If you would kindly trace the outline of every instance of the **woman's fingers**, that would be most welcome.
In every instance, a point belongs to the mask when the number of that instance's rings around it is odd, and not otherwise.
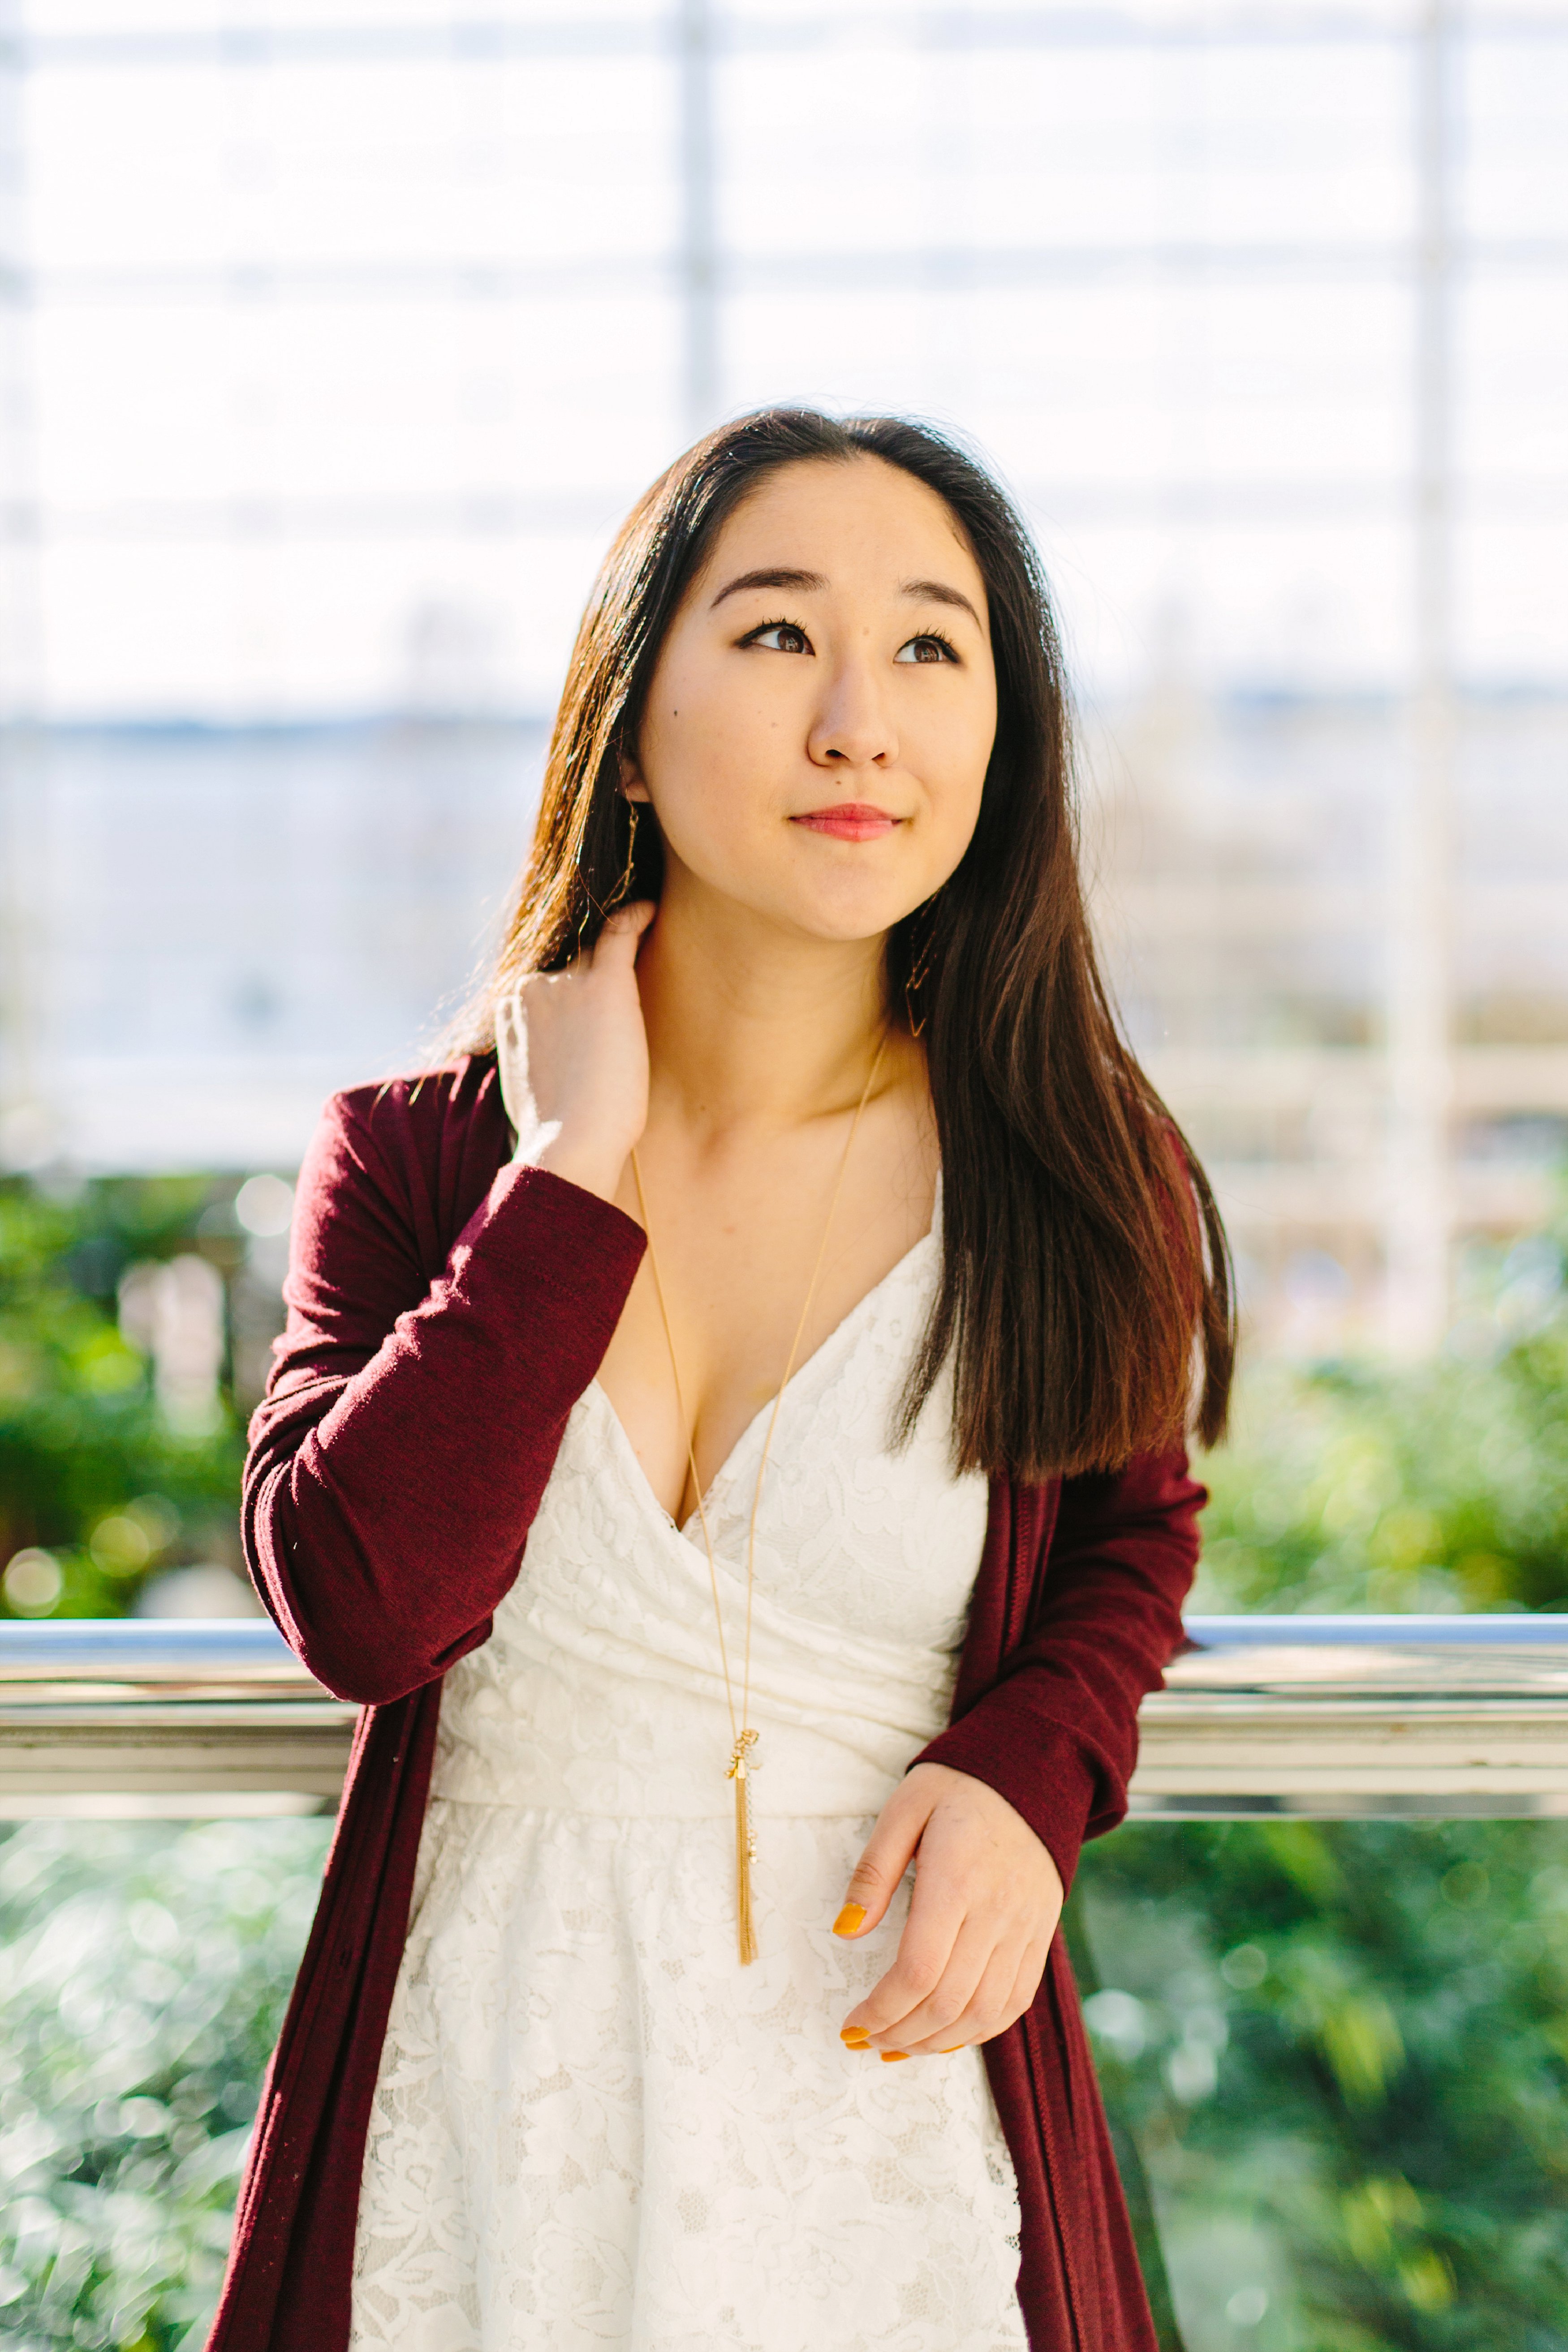
[[[497,1003],[496,1033],[499,1081],[504,1107],[515,1135],[522,1133],[532,1110],[528,1096],[525,1028],[520,990],[515,990]]]
[[[995,1945],[988,1922],[933,1905],[924,1918],[917,1920],[914,1906],[894,1963],[852,2015],[852,2022],[863,2026],[874,2046],[911,2053],[918,2044],[932,2040],[952,2042],[961,2037],[948,2029],[967,2011],[993,1958]]]
[[[905,2056],[949,2055],[956,2047],[982,2043],[1004,2031],[1030,2006],[1038,1992],[1049,1951],[1049,1942],[1017,1932],[993,1944],[984,1925],[967,1919],[953,1942],[946,1964],[925,1998],[904,2007],[909,1990],[921,1980],[918,1957],[907,1975],[900,1975],[897,1963],[850,2019],[848,2030],[874,2050],[898,2051]]]
[[[884,1807],[847,1885],[844,1903],[834,1922],[834,1934],[850,1938],[861,1937],[879,1925],[919,1845],[936,1801],[936,1794],[921,1783],[919,1772],[913,1772],[901,1783]]]
[[[502,1096],[517,1138],[516,1159],[559,1175],[611,1201],[618,1192],[627,1156],[642,1134],[647,1113],[648,1051],[635,970],[639,943],[656,910],[652,901],[640,900],[612,911],[591,950],[558,973],[527,975],[497,1006],[496,1033]]]
[[[656,912],[656,902],[650,900],[630,901],[612,909],[605,919],[589,959],[596,970],[603,962],[633,964],[641,937]]]
[[[837,1923],[839,1933],[864,1934],[878,1923],[915,1849],[919,1859],[909,1912],[893,1965],[846,2021],[843,2032],[850,2044],[886,2054],[931,2054],[1003,2032],[1032,2000],[1058,1921],[1063,1892],[1051,1853],[1010,1804],[974,1778],[938,1766],[916,1766],[884,1809],[851,1881],[850,1900]]]
[[[896,2029],[901,2037],[897,2045],[912,2055],[948,2054],[956,2047],[985,2042],[1005,2030],[1028,2005],[1032,1993],[1019,2000],[1018,1992],[1027,1970],[1027,1945],[1022,1937],[1013,1937],[994,1948],[967,1999],[959,2001],[963,1983],[956,1965],[950,1969],[930,2001]]]

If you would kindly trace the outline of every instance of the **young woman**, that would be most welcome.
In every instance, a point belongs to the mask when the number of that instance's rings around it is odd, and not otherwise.
[[[324,1683],[367,1704],[317,1922],[265,2095],[214,2345],[225,2352],[1145,2352],[1154,2340],[1056,1922],[1082,1842],[1121,1818],[1140,1701],[1177,1644],[1202,1495],[1186,1473],[1185,1425],[1218,1434],[1231,1358],[1223,1239],[1201,1177],[1118,1034],[1096,970],[1075,868],[1062,685],[1052,623],[1027,535],[998,487],[957,448],[915,425],[771,411],[716,432],[653,486],[612,547],[578,636],[516,912],[465,1050],[439,1072],[336,1099],[301,1180],[286,1338],[253,1433],[246,1520],[255,1573],[278,1624]]]

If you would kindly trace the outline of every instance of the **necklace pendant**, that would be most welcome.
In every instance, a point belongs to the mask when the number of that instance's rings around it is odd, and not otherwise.
[[[737,1734],[727,1776],[735,1783],[737,1955],[741,1966],[752,1965],[758,1954],[754,1932],[751,1869],[757,1852],[749,1774],[758,1767],[752,1753],[759,1736],[753,1728]]]
[[[743,1722],[749,1706],[756,1538],[765,1476],[779,1412],[811,1308],[851,1151],[882,1063],[892,1022],[883,1027],[851,1126],[822,1226],[818,1251],[792,1340],[775,1394],[757,1478],[746,1549],[745,1661],[737,1707],[725,1634],[716,1559],[695,1453],[692,1421],[686,1411],[679,1365],[637,1151],[633,1147],[630,1160],[646,1239],[647,1256],[668,1349],[677,1409],[685,1432],[687,1459],[706,1552],[724,1688],[731,1726]],[[758,1956],[753,1924],[751,1870],[758,1853],[749,1783],[758,1736],[754,1728],[737,1730],[727,1776],[735,1784],[737,1950],[740,1964],[750,1965]]]

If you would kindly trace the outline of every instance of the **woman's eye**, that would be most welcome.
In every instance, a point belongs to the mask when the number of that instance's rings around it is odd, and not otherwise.
[[[805,632],[794,624],[778,623],[766,625],[749,634],[744,641],[746,645],[789,654],[810,654],[812,649]]]
[[[953,662],[957,658],[953,646],[941,635],[927,634],[913,638],[901,647],[894,657],[896,661],[909,663]]]

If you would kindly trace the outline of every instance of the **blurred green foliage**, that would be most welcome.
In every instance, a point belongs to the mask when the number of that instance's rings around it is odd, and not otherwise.
[[[263,2069],[277,2034],[314,1904],[329,1824],[309,1820],[181,1824],[31,1822],[0,1834],[0,2338],[19,2352],[167,2352],[201,2344],[221,2278],[240,2162]]]
[[[1085,1855],[1079,1898],[1103,1984],[1085,2004],[1106,2095],[1130,2121],[1149,2175],[1187,2352],[1563,2352],[1568,2336],[1568,1824],[1527,1822],[1324,1823],[1275,1819],[1244,1823],[1128,1826]]]
[[[1130,1826],[1085,1853],[1078,1898],[1100,1982],[1087,2011],[1109,2101],[1124,2113],[1146,2166],[1188,2352],[1568,2352],[1568,1825],[1550,1822],[1316,1822],[1280,1819],[1247,1823]],[[1568,1608],[1568,1300],[1562,1231],[1469,1258],[1466,1309],[1443,1356],[1423,1366],[1261,1366],[1248,1376],[1232,1444],[1205,1465],[1213,1492],[1196,1611],[1441,1611]]]
[[[193,1435],[172,1429],[156,1407],[148,1360],[120,1334],[117,1288],[128,1266],[198,1249],[221,1260],[226,1248],[226,1189],[204,1179],[122,1179],[83,1183],[55,1196],[20,1178],[0,1179],[0,1570],[21,1549],[38,1546],[56,1559],[63,1574],[63,1590],[50,1614],[111,1617],[128,1610],[144,1577],[184,1561],[232,1556],[243,1439],[226,1393],[220,1400],[216,1427]],[[16,1614],[0,1584],[0,1614]]]
[[[1564,1290],[1565,1231],[1535,1235],[1506,1251],[1472,1250],[1467,1268],[1468,1309],[1437,1361],[1399,1370],[1366,1363],[1256,1367],[1244,1382],[1231,1441],[1205,1465],[1212,1494],[1196,1611],[1424,1611],[1568,1608],[1568,1293]]]

